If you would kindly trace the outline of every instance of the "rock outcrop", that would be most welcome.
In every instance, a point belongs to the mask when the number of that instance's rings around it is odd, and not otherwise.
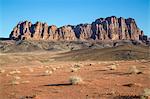
[[[57,28],[55,25],[49,26],[45,23],[37,22],[35,24],[31,24],[33,23],[27,21],[18,23],[19,24],[15,27],[14,28],[10,35],[10,39],[19,40],[17,39],[34,40],[65,40],[70,41],[79,39],[82,40],[91,40],[89,39],[98,40],[143,40],[143,38],[144,34],[142,30],[139,29],[134,19],[130,18],[126,19],[122,18],[123,17],[118,18],[114,16],[110,16],[112,17],[102,18],[100,18],[96,20],[90,24],[81,24],[74,26],[68,25]]]

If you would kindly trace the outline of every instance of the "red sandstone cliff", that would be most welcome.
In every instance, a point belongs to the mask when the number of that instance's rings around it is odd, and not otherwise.
[[[35,24],[31,24],[33,23],[27,21],[19,23],[14,28],[10,35],[10,38],[13,39],[39,40],[43,40],[41,39],[48,40],[78,40],[76,39],[85,40],[93,39],[96,40],[139,40],[142,35],[143,37],[143,31],[140,30],[137,25],[134,19],[130,18],[126,19],[122,18],[123,17],[118,18],[114,16],[110,17],[104,18],[100,18],[96,20],[90,24],[81,24],[74,26],[68,25],[57,28],[55,25],[49,26],[45,23],[37,22]]]

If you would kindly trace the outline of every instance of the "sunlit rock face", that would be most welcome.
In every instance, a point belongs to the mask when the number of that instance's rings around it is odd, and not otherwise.
[[[114,16],[110,16],[112,17],[102,18],[96,19],[95,21],[90,24],[79,24],[75,26],[70,25],[66,25],[58,28],[58,27],[54,25],[48,26],[48,24],[47,23],[37,22],[34,24],[33,24],[30,22],[26,21],[18,23],[17,26],[15,26],[10,35],[11,40],[12,39],[19,40],[19,39],[26,40],[54,40],[52,41],[64,40],[71,41],[79,39],[80,40],[121,40],[140,40],[140,39],[144,34],[138,27],[134,19],[131,18],[125,19],[122,17],[118,18]]]

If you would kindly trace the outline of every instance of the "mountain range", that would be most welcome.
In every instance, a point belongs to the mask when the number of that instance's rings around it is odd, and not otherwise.
[[[28,21],[20,22],[15,26],[10,34],[9,38],[15,40],[38,40],[61,41],[59,40],[71,41],[82,40],[80,41],[91,40],[99,41],[118,40],[140,40],[144,42],[148,41],[148,37],[144,35],[144,32],[137,26],[136,21],[132,18],[128,18],[126,19],[122,17],[118,18],[114,16],[110,16],[112,17],[103,18],[99,18],[90,24],[86,24],[70,25],[66,25],[58,28],[57,26],[53,25],[49,26],[47,23],[37,22],[34,24]]]

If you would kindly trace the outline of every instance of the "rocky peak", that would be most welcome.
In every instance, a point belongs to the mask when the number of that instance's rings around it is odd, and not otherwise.
[[[13,39],[24,39],[29,40],[27,39],[34,40],[76,40],[78,39],[83,40],[87,40],[91,39],[96,40],[142,40],[140,39],[144,34],[138,27],[134,19],[130,18],[126,19],[122,17],[118,18],[114,16],[110,16],[112,17],[102,18],[96,19],[95,21],[90,24],[79,24],[75,26],[70,25],[66,25],[58,28],[58,27],[54,25],[48,26],[48,24],[47,23],[37,22],[34,24],[33,24],[30,22],[26,21],[18,23],[17,26],[15,26],[10,35],[10,38]]]

